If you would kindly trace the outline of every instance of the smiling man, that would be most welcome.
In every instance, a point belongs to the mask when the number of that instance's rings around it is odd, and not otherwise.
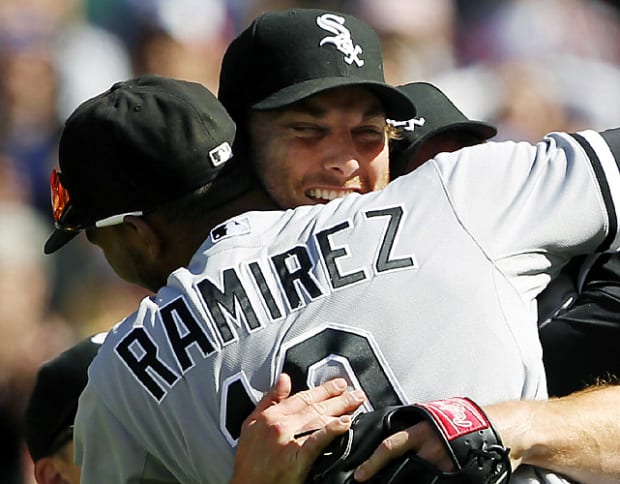
[[[384,188],[388,182],[388,150],[386,146],[385,115],[382,106],[374,95],[361,87],[344,87],[330,90],[307,99],[282,110],[252,113],[250,117],[250,137],[261,142],[252,143],[252,159],[265,187],[277,203],[284,208],[293,208],[300,205],[321,203],[353,193],[366,193]]]
[[[389,157],[388,142],[390,130],[385,119],[410,119],[415,111],[411,101],[397,89],[385,83],[381,47],[378,36],[367,24],[350,15],[310,9],[267,12],[258,17],[229,46],[222,62],[219,98],[237,124],[235,154],[251,161],[258,177],[276,203],[282,208],[321,203],[353,193],[366,193],[384,188],[389,180]]]

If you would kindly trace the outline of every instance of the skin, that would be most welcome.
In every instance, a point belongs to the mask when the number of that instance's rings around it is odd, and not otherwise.
[[[102,228],[86,230],[86,235],[89,241],[101,249],[108,263],[119,276],[126,281],[140,286],[155,292],[166,283],[167,276],[175,269],[189,262],[191,255],[196,248],[194,238],[189,236],[174,242],[172,236],[175,229],[169,229],[161,218],[154,214],[146,216],[126,216],[122,224]]]
[[[454,131],[447,131],[431,137],[416,148],[410,155],[408,159],[393,167],[393,178],[401,175],[409,173],[437,155],[442,152],[452,152],[465,147],[475,145],[483,142],[474,136],[466,133]]]
[[[617,405],[619,387],[608,387],[590,392],[544,402],[513,401],[485,407],[506,445],[511,448],[511,460],[514,468],[521,464],[533,464],[562,473],[584,482],[617,482],[620,478],[619,445],[606,430],[614,425],[614,420],[600,417]],[[264,163],[271,158],[282,161],[273,175],[276,192],[271,194],[274,200],[284,200],[283,204],[320,203],[332,198],[331,187],[337,196],[346,194],[342,187],[356,186],[354,192],[384,188],[387,179],[380,183],[360,181],[368,177],[359,174],[359,167],[346,173],[341,166],[333,167],[322,162],[313,167],[311,155],[320,160],[329,160],[329,149],[323,142],[327,137],[335,144],[340,136],[345,140],[354,138],[352,126],[364,126],[364,122],[348,124],[349,129],[340,132],[336,125],[303,124],[307,118],[332,119],[329,114],[300,114],[301,124],[291,123],[274,124],[268,131],[269,141],[260,153]],[[126,217],[124,225],[87,232],[89,240],[101,247],[113,268],[122,276],[152,290],[159,288],[171,271],[187,262],[214,224],[251,207],[258,210],[274,208],[263,192],[256,190],[232,202],[212,223],[195,225],[191,231],[184,231],[190,240],[178,236],[179,230],[169,228],[155,217]],[[269,433],[273,425],[247,425],[248,448],[254,446],[255,452],[242,448],[243,455],[252,455],[264,464],[259,468],[253,467],[252,478],[258,483],[262,472],[269,476],[265,482],[295,482],[293,476],[304,476],[316,455],[316,450],[312,445],[297,447],[279,433]],[[447,471],[453,468],[437,435],[428,423],[423,422],[385,440],[370,458],[358,468],[355,478],[361,482],[370,479],[388,460],[403,454],[407,449],[416,449],[419,455]],[[278,122],[289,116],[278,112],[252,116],[253,137],[260,136],[268,124],[270,115]],[[356,150],[335,150],[346,155],[335,157],[341,163],[360,164]],[[277,418],[279,411],[292,418],[282,406],[275,406],[269,413],[258,412],[255,420]],[[330,99],[337,107],[344,96],[330,96],[325,92],[323,99]],[[375,148],[377,155],[387,151],[387,140],[384,136],[382,148],[378,143]],[[328,187],[327,194],[314,197],[316,187],[323,188]],[[455,145],[442,144],[436,152],[456,149]],[[300,159],[300,171],[297,164],[282,162],[286,159]],[[584,413],[584,409],[595,407],[601,411]],[[131,254],[142,253],[143,260],[134,258]],[[585,441],[592,451],[583,451]],[[251,438],[253,432],[265,438]],[[377,173],[387,173],[385,165]],[[114,231],[104,235],[99,234],[104,230]],[[408,163],[409,169],[418,163]],[[298,176],[302,183],[293,182]],[[286,462],[282,470],[277,468]]]
[[[563,474],[577,481],[587,483],[608,483],[620,481],[620,443],[609,430],[616,427],[617,416],[610,409],[616,408],[620,393],[620,387],[602,385],[566,397],[540,401],[509,401],[483,407],[485,411],[502,437],[504,444],[511,449],[510,457],[513,470],[524,464],[533,465]],[[354,478],[360,482],[369,480],[390,461],[410,450],[415,450],[419,456],[431,462],[443,471],[454,471],[455,467],[437,433],[428,422],[423,421],[386,439],[367,460],[358,467]],[[468,134],[448,131],[428,139],[412,153],[409,159],[394,167],[394,177],[407,173],[417,168],[440,152],[449,152],[484,142]],[[269,437],[256,445],[254,449],[246,451],[248,455],[261,455],[261,462],[272,471],[281,465],[279,450],[265,447]],[[304,449],[296,455],[300,479],[280,482],[303,482],[309,462],[316,456],[314,450],[305,452]],[[252,432],[256,429],[248,428],[246,432]]]
[[[611,483],[620,481],[620,444],[613,429],[617,428],[617,414],[613,412],[620,398],[620,385],[600,385],[564,397],[541,401],[530,401],[520,400],[497,403],[483,408],[499,433],[505,446],[511,448],[510,457],[513,470],[524,463],[551,470],[577,481],[587,483]],[[384,440],[372,455],[358,467],[354,476],[357,481],[366,482],[390,461],[410,450],[416,450],[419,456],[433,463],[443,471],[451,471],[455,469],[435,431],[429,423],[424,421]],[[399,175],[410,172],[441,152],[449,152],[484,142],[463,133],[446,132],[427,139],[396,171]]]
[[[261,154],[273,162],[273,186],[278,188],[279,197],[294,206],[304,203],[321,203],[355,192],[363,193],[384,188],[388,181],[389,165],[385,115],[377,97],[362,89],[346,88],[319,95],[290,109],[269,113],[257,113],[254,135],[269,137]],[[289,398],[290,381],[283,383],[279,380],[269,403],[260,404],[245,424],[236,452],[234,482],[261,482],[284,483],[301,482],[321,450],[336,436],[348,429],[350,418],[346,414],[359,406],[365,400],[358,392],[335,395],[332,382]],[[272,197],[261,188],[256,188],[207,215],[201,221],[191,220],[191,226],[183,227],[182,220],[173,225],[156,211],[144,216],[126,216],[120,225],[86,230],[88,241],[99,247],[110,265],[121,278],[155,292],[166,282],[168,274],[181,265],[187,265],[195,251],[215,225],[247,209],[266,210],[277,208]],[[320,429],[303,439],[293,439],[293,435],[307,428]],[[328,398],[333,399],[330,405],[316,406]],[[257,460],[255,449],[260,449],[261,458]],[[330,149],[329,145],[342,146],[339,150]],[[303,183],[291,183],[299,177]],[[320,167],[316,162],[317,156],[321,161]]]
[[[51,456],[40,458],[35,464],[34,471],[37,484],[80,484],[80,468],[73,463],[73,441],[68,441],[61,449]]]
[[[503,444],[511,448],[510,457],[513,470],[523,464],[530,464],[562,474],[578,482],[589,483],[617,483],[620,479],[620,444],[616,438],[614,430],[617,426],[617,403],[620,396],[620,387],[615,384],[589,388],[571,395],[546,401],[511,401],[485,406],[484,410],[502,437]],[[442,466],[443,458],[425,457],[422,453],[431,448],[430,442],[437,440],[433,432],[427,433],[428,424],[421,423],[384,440],[370,458],[358,467],[354,476],[360,483],[368,480],[391,460],[412,449],[420,449],[419,455],[438,464],[444,471],[448,466]]]
[[[249,122],[251,139],[260,141],[253,144],[252,154],[260,179],[276,203],[283,208],[291,208],[302,205],[323,203],[355,192],[364,193],[385,188],[389,179],[389,154],[387,142],[385,115],[378,98],[366,90],[358,87],[347,87],[326,91],[281,110],[264,112],[254,111]]]
[[[351,417],[346,414],[339,418],[333,416],[356,410],[366,399],[361,391],[345,392],[347,385],[346,380],[338,378],[310,390],[301,392],[289,397],[291,389],[291,381],[287,374],[281,374],[271,390],[266,394],[249,417],[244,421],[240,440],[236,449],[234,474],[230,484],[240,484],[250,482],[288,483],[303,482],[312,464],[324,448],[337,436],[347,431],[351,423]],[[294,437],[298,432],[319,429],[304,437]],[[256,458],[264,453],[273,459]],[[256,450],[261,448],[260,455]]]
[[[348,390],[346,379],[337,378],[312,389],[291,396],[291,381],[289,375],[281,374],[271,388],[258,403],[255,409],[244,422],[236,451],[234,473],[230,484],[253,482],[287,483],[302,482],[314,461],[333,439],[350,429],[351,417],[347,414],[354,411],[367,399],[360,390]],[[70,440],[53,455],[39,459],[35,464],[34,472],[37,484],[80,484],[80,468],[73,463],[74,441]],[[256,452],[259,448],[278,461],[276,466],[271,460],[256,459]],[[297,434],[310,430],[314,431],[307,436],[295,438]]]

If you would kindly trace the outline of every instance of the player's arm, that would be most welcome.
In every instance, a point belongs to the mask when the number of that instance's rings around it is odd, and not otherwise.
[[[323,449],[332,439],[348,430],[351,420],[347,413],[354,411],[366,400],[360,391],[347,391],[346,381],[342,379],[331,380],[318,387],[289,396],[291,389],[290,379],[287,374],[282,374],[271,389],[261,400],[250,416],[244,421],[235,456],[234,471],[231,484],[254,482],[263,482],[288,484],[303,483],[311,466]]]
[[[539,466],[565,475],[574,480],[585,483],[618,482],[620,478],[620,410],[620,386],[609,385],[592,387],[571,395],[546,401],[514,401],[487,406],[485,410],[501,434],[505,444],[511,448],[511,457],[515,462]]]
[[[504,402],[482,407],[501,437],[504,446],[511,449],[509,455],[513,471],[522,464],[534,465],[561,474],[579,482],[594,483],[618,482],[620,478],[620,442],[618,438],[620,417],[620,386],[595,386],[569,396],[543,401],[529,401],[519,400]],[[360,465],[355,473],[355,478],[362,482],[375,475],[392,460],[411,450],[445,471],[455,470],[450,461],[446,459],[444,447],[436,432],[427,421],[423,421],[386,439],[365,462]]]

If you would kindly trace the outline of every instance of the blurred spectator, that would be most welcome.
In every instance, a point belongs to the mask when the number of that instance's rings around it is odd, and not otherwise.
[[[212,90],[216,92],[221,59],[232,34],[229,15],[223,0],[155,0],[145,2],[141,0],[128,0],[131,14],[134,19],[134,30],[128,42],[133,64],[133,70],[136,75],[150,73],[200,82]]]
[[[473,2],[459,1],[455,53],[459,68],[435,73],[430,81],[442,86],[447,94],[471,116],[490,120],[499,127],[498,139],[521,139],[533,141],[552,130],[604,129],[616,125],[620,114],[620,103],[609,102],[614,98],[620,78],[620,44],[616,41],[620,36],[620,11],[608,2],[597,0],[550,0],[541,3],[534,0],[514,0],[498,2],[487,1]]]
[[[25,204],[16,202],[0,202],[0,223],[2,230],[0,241],[0,343],[0,431],[5,444],[0,463],[0,483],[20,483],[19,477],[27,465],[21,434],[21,421],[37,370],[42,362],[54,356],[75,342],[75,335],[59,316],[51,311],[49,306],[51,266],[41,253],[41,245],[47,236],[48,226],[37,212]]]
[[[60,127],[56,111],[57,79],[52,57],[52,52],[45,36],[37,32],[20,32],[16,38],[6,33],[0,52],[0,114],[1,124],[0,131],[1,149],[11,157],[24,180],[30,187],[31,203],[43,213],[49,213],[49,196],[48,181]]]
[[[107,32],[86,22],[83,17],[80,0],[3,0],[0,4],[0,101],[2,120],[0,128],[0,147],[16,160],[17,165],[32,186],[32,204],[44,214],[49,214],[49,174],[55,158],[57,140],[62,122],[79,103],[106,88],[114,82],[129,77],[131,73],[126,51],[120,41]]]
[[[358,16],[366,21],[378,31],[383,43],[386,79],[393,84],[402,84],[415,80],[427,79],[436,73],[453,69],[455,65],[454,60],[454,37],[456,29],[456,12],[453,0],[417,0],[404,2],[400,0],[359,0],[356,7]]]
[[[620,103],[615,101],[620,83],[620,3],[616,0],[406,0],[0,0],[0,223],[4,223],[0,247],[0,287],[8,301],[0,311],[0,327],[4,330],[0,351],[0,424],[7,443],[10,439],[9,427],[18,428],[23,397],[32,381],[33,371],[42,359],[55,354],[79,337],[105,330],[133,310],[145,291],[120,281],[110,270],[101,253],[82,239],[51,256],[42,257],[42,242],[51,231],[48,177],[55,162],[59,132],[65,118],[81,102],[121,79],[148,72],[197,81],[216,91],[222,54],[229,41],[263,10],[294,7],[320,8],[351,13],[369,22],[380,34],[384,50],[386,80],[395,84],[424,79],[440,86],[470,118],[487,119],[499,127],[498,139],[515,138],[533,140],[554,129],[577,130],[585,126],[601,129],[615,125],[620,117]],[[14,447],[0,464],[0,482],[12,483],[8,469],[15,463],[20,450]]]
[[[59,93],[57,101],[58,116],[63,122],[81,102],[106,89],[115,82],[133,76],[132,68],[126,46],[121,39],[109,31],[87,21],[85,9],[82,0],[55,0],[60,9],[54,41],[54,60],[59,80]]]

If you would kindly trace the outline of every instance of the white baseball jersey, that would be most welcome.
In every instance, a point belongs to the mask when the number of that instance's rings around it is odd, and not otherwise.
[[[83,470],[83,483],[142,482],[225,483],[231,476],[235,444],[243,420],[280,371],[291,373],[296,391],[340,374],[369,396],[367,408],[463,395],[483,404],[512,399],[546,399],[546,385],[537,330],[536,297],[572,256],[618,249],[617,207],[620,200],[620,130],[611,130],[603,135],[589,130],[576,135],[555,132],[536,145],[510,142],[490,143],[439,156],[379,192],[345,197],[321,206],[304,206],[295,210],[244,213],[213,229],[187,268],[177,269],[154,297],[143,299],[137,311],[111,331],[89,371],[90,381],[80,400],[76,429],[76,457]],[[529,472],[521,482],[538,482],[540,474]]]

